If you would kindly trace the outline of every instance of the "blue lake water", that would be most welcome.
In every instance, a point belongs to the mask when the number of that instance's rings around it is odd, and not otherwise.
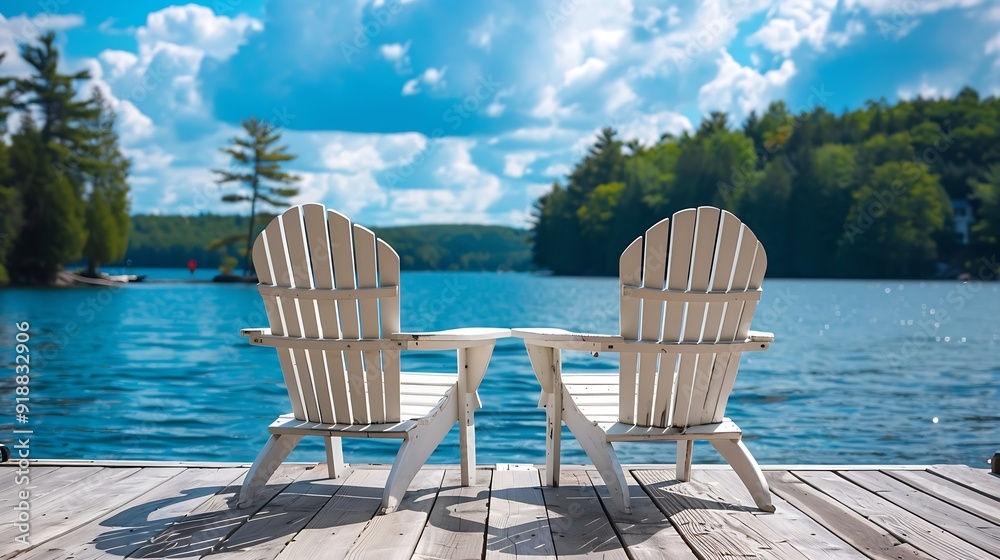
[[[986,282],[815,281],[767,279],[753,328],[777,333],[770,351],[745,355],[727,414],[743,428],[747,444],[760,463],[962,463],[982,467],[1000,447],[1000,284]],[[120,288],[0,289],[0,355],[7,366],[0,379],[0,440],[11,442],[15,426],[13,357],[17,322],[29,321],[32,363],[29,422],[33,458],[58,458],[251,461],[267,438],[267,424],[289,409],[274,349],[250,347],[238,334],[239,328],[265,325],[256,286],[209,284],[212,271],[200,271],[193,277],[186,271],[150,269],[148,282]],[[617,280],[612,278],[561,278],[522,274],[411,272],[402,278],[402,325],[405,330],[428,330],[466,326],[552,326],[592,332],[618,332]],[[521,341],[512,339],[499,342],[480,392],[484,406],[476,418],[479,463],[543,463],[544,410],[536,408],[539,390]],[[345,452],[349,462],[392,462],[396,444],[346,439]],[[673,445],[620,444],[622,462],[673,462]],[[451,371],[455,354],[407,353],[402,366],[411,371]],[[566,359],[565,371],[591,371],[616,365],[611,357],[571,354]],[[323,460],[321,439],[306,438],[291,459]],[[459,461],[455,429],[431,460],[452,463]],[[564,462],[588,462],[571,437],[564,444]],[[719,462],[714,450],[698,443],[695,462]]]

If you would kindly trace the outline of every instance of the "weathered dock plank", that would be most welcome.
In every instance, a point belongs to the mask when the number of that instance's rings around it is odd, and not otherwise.
[[[345,557],[350,560],[406,560],[410,558],[415,549],[443,481],[444,470],[435,470],[425,467],[415,476],[403,498],[397,511],[390,515],[377,515],[366,526]]]
[[[460,470],[451,469],[446,471],[443,483],[430,514],[428,522],[421,535],[413,556],[413,560],[444,560],[458,558],[480,558],[485,545],[486,527],[490,489],[493,471],[489,469],[478,469],[476,477],[478,484],[468,487],[460,486]]]
[[[188,469],[153,489],[101,517],[58,537],[41,544],[34,549],[17,557],[29,560],[88,560],[106,558],[110,556],[125,557],[139,549],[147,541],[175,521],[181,518],[223,489],[243,473],[246,469]]]
[[[924,471],[896,471],[888,470],[883,472],[887,475],[902,481],[911,486],[929,495],[936,497],[964,510],[979,516],[1000,526],[1000,500],[983,494],[949,480]]]
[[[133,558],[199,558],[211,552],[213,548],[235,531],[266,503],[306,470],[305,465],[282,465],[272,476],[267,485],[261,492],[260,499],[257,506],[241,509],[233,507],[238,496],[245,474],[221,491],[155,536],[128,557]]]
[[[493,473],[486,550],[486,559],[514,559],[518,558],[555,559],[556,555],[540,485],[539,471],[532,470],[499,470]]]
[[[643,490],[629,471],[625,472],[631,503],[631,513],[626,514],[618,510],[599,473],[595,470],[589,470],[588,474],[620,539],[627,548],[632,558],[636,560],[657,560],[667,557],[679,560],[696,560],[697,557],[671,523]]]
[[[414,480],[396,513],[377,515],[389,471],[386,465],[353,465],[337,480],[328,479],[323,464],[282,464],[253,508],[232,508],[248,467],[242,464],[202,464],[63,461],[58,464],[31,464],[30,545],[17,544],[18,526],[8,521],[0,525],[0,534],[10,537],[0,544],[0,560],[93,560],[99,558],[231,558],[268,560],[354,558],[441,560],[481,558],[613,558],[617,560],[771,558],[975,559],[1000,557],[1000,478],[970,467],[947,465],[928,467],[846,466],[764,468],[777,510],[773,514],[758,510],[744,485],[727,465],[695,467],[690,482],[674,481],[674,470],[664,465],[627,466],[625,470],[633,509],[630,515],[617,511],[602,479],[591,465],[563,466],[560,487],[544,487],[537,466],[507,465],[480,469],[477,486],[462,488],[456,466],[426,465]],[[0,502],[10,512],[20,488],[12,482],[18,468],[0,465]]]
[[[845,543],[820,524],[798,510],[778,496],[772,496],[776,510],[772,515],[755,515],[755,521],[774,527],[788,539],[789,544],[812,560],[826,559],[831,560],[842,560],[855,559],[862,560],[866,557],[853,547]],[[736,473],[730,470],[708,470],[694,472],[695,479],[714,481],[720,485],[719,494],[727,496],[731,496],[741,505],[753,509],[754,501]]]
[[[769,526],[766,521],[759,520],[753,512],[757,509],[734,504],[732,496],[720,495],[717,484],[693,478],[690,482],[678,482],[674,477],[674,469],[664,470],[637,470],[632,473],[689,543],[705,558],[755,557],[781,559],[809,559],[806,555],[793,546],[777,525]]]
[[[917,560],[930,558],[926,554],[898,539],[880,527],[867,521],[863,516],[785,471],[764,472],[773,493],[780,497],[797,509],[822,525],[842,540],[870,558],[878,560]]]
[[[561,471],[559,487],[543,487],[543,495],[548,512],[549,522],[557,556],[561,559],[589,559],[626,560],[629,559],[618,537],[586,472],[582,470]]]
[[[338,492],[313,518],[284,549],[278,557],[281,560],[303,560],[331,558],[343,558],[380,507],[383,490],[390,471],[382,469],[361,469],[355,466],[353,472],[347,476]]]
[[[17,551],[29,549],[83,525],[136,498],[182,472],[183,468],[165,467],[141,469],[105,469],[81,480],[76,484],[67,488],[67,492],[55,491],[49,493],[37,503],[32,503],[31,541],[29,547],[15,541],[0,542],[0,554],[4,558],[15,557]]]
[[[287,543],[312,519],[340,488],[344,477],[329,479],[325,468],[317,467],[303,471],[296,480],[287,486],[214,549],[212,558],[220,560],[255,560],[272,559],[278,556]]]
[[[910,512],[832,472],[815,472],[793,471],[794,475],[837,500],[902,540],[934,557],[941,558],[985,559],[995,557]]]
[[[856,484],[898,506],[909,511],[971,544],[1000,557],[1000,527],[937,498],[923,493],[881,472],[860,472],[840,471],[840,475]]]
[[[927,469],[928,472],[950,480],[979,492],[996,497],[1000,495],[1000,476],[991,474],[987,470],[975,469],[962,465],[935,465]]]

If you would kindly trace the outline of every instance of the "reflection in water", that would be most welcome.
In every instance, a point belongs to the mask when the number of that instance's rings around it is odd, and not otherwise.
[[[964,463],[983,467],[1000,439],[995,407],[1000,385],[1000,322],[1000,285],[964,285],[952,282],[767,281],[754,323],[754,329],[775,331],[777,340],[768,352],[745,355],[727,413],[742,427],[758,461],[766,463]],[[152,282],[119,289],[0,289],[0,346],[13,348],[14,322],[30,321],[32,364],[31,398],[32,456],[57,458],[148,459],[251,461],[266,439],[266,425],[289,408],[274,350],[247,346],[238,329],[266,324],[254,286],[202,283]],[[428,330],[466,326],[552,326],[588,332],[617,332],[617,280],[486,273],[403,273],[402,320],[404,330]],[[536,407],[539,390],[520,340],[500,341],[480,393],[485,407],[476,414],[479,462],[543,462],[544,412]],[[344,445],[349,462],[391,462],[398,443],[355,440]],[[672,462],[673,446],[626,444],[619,446],[622,462]],[[454,353],[408,353],[402,358],[405,371],[452,371]],[[565,371],[592,371],[615,367],[615,356],[568,353]],[[458,463],[457,436],[452,432],[431,461]],[[306,439],[292,460],[323,460],[322,443]],[[588,462],[567,432],[564,462]],[[155,278],[188,279],[188,272],[141,270]],[[706,447],[697,451],[696,462],[718,462],[718,456]],[[0,379],[1,394],[13,395],[13,373]],[[3,400],[5,417],[13,418],[13,398]]]

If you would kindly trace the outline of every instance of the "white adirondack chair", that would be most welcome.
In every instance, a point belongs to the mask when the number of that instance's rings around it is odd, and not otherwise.
[[[340,437],[397,438],[403,440],[390,472],[382,501],[382,512],[394,512],[415,474],[457,421],[460,427],[461,479],[464,486],[475,484],[474,409],[481,406],[477,393],[497,338],[509,336],[508,329],[465,328],[429,333],[400,332],[399,282],[400,276],[399,257],[389,245],[343,215],[316,203],[293,207],[272,221],[253,244],[253,259],[270,328],[242,330],[252,345],[276,347],[293,413],[281,416],[269,426],[270,437],[246,476],[238,506],[252,505],[271,475],[306,434],[325,437],[329,476],[335,478],[345,470]],[[400,373],[401,350],[436,350],[457,349],[457,372],[448,374]]]
[[[620,335],[580,334],[558,329],[514,329],[511,334],[524,339],[535,374],[544,390],[539,404],[547,410],[546,484],[558,485],[561,422],[565,422],[599,471],[619,509],[630,512],[628,487],[612,441],[677,441],[677,479],[689,481],[694,440],[708,440],[738,474],[760,509],[774,512],[769,489],[757,463],[741,440],[741,429],[724,415],[742,352],[767,350],[774,334],[748,330],[760,296],[766,265],[765,251],[752,232],[731,213],[711,207],[683,210],[647,229],[645,238],[634,239],[620,258]],[[619,353],[620,372],[605,374],[562,374],[561,350]]]

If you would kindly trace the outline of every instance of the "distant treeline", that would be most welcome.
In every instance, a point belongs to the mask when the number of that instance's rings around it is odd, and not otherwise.
[[[566,178],[536,203],[534,263],[557,274],[617,275],[619,253],[647,227],[678,210],[707,204],[730,210],[752,228],[767,249],[770,276],[791,277],[924,278],[978,271],[982,261],[1000,252],[1000,101],[996,97],[980,98],[976,91],[966,87],[953,99],[903,101],[891,106],[884,101],[870,102],[864,108],[836,115],[819,107],[795,115],[782,103],[773,103],[763,115],[752,113],[739,129],[731,127],[724,114],[714,113],[694,131],[678,137],[665,135],[652,147],[619,139],[614,131],[608,128]],[[955,208],[965,211],[970,206],[975,216],[968,245],[955,232]]]
[[[527,270],[530,265],[531,251],[526,231],[500,226],[460,225],[423,225],[399,227],[373,228],[376,234],[387,241],[399,253],[403,270]],[[185,267],[189,259],[197,260],[199,268],[217,268],[225,256],[236,256],[242,259],[234,246],[212,250],[204,248],[213,241],[247,229],[247,217],[208,214],[199,216],[137,215],[132,217],[128,248],[123,264],[136,267]]]

